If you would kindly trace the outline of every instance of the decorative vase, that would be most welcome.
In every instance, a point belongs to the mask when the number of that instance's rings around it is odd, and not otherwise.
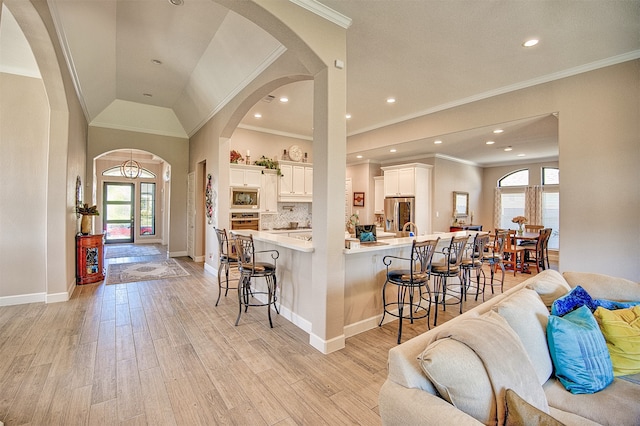
[[[91,215],[82,215],[81,220],[81,233],[84,235],[88,235],[92,233],[92,220]]]
[[[523,233],[523,226],[522,224],[518,224],[519,226],[519,228],[517,232],[518,235],[522,235]]]

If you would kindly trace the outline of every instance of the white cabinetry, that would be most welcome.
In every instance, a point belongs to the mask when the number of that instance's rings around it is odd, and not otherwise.
[[[385,196],[384,193],[384,176],[379,176],[374,178],[374,214],[384,214],[384,200]]]
[[[278,210],[278,176],[276,170],[265,169],[262,173],[261,197],[260,201],[261,213],[266,214],[277,214]]]
[[[402,165],[382,167],[384,174],[384,193],[385,197],[413,197],[415,211],[413,221],[417,226],[419,235],[431,234],[432,230],[431,220],[432,196],[431,180],[433,166],[419,163],[411,163]]]
[[[245,187],[260,188],[262,181],[262,173],[263,167],[259,166],[241,165],[234,164],[230,166],[230,186],[235,187]]]
[[[415,177],[416,179],[415,167],[403,167],[403,168],[384,170],[384,195],[389,197],[408,196],[415,196],[416,190],[416,186]]]
[[[278,201],[291,202],[312,202],[313,168],[311,164],[281,161],[279,163],[281,174],[279,181],[278,197]]]

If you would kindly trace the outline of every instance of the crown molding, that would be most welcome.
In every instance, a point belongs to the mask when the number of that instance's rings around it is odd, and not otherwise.
[[[313,138],[308,136],[285,132],[271,129],[254,126],[246,125],[239,122],[237,128],[241,128],[247,130],[263,133],[271,134],[286,137],[293,138],[302,140],[313,141]]]
[[[351,25],[352,19],[330,8],[315,0],[289,0],[290,2],[295,4],[345,29],[348,29]]]

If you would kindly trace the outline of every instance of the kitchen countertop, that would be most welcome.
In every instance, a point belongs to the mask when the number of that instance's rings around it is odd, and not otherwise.
[[[314,252],[313,242],[286,236],[281,234],[287,234],[292,231],[283,230],[279,232],[265,231],[257,231],[235,230],[231,232],[241,235],[252,235],[254,240],[274,244],[286,248],[303,252]],[[301,231],[311,232],[311,229],[301,229]]]
[[[254,240],[269,243],[293,250],[310,253],[314,251],[313,242],[288,236],[283,234],[291,231],[283,231],[280,233],[274,233],[271,231],[257,231],[235,230],[231,232],[243,235],[253,235]],[[389,238],[379,241],[385,244],[371,245],[361,245],[360,247],[351,249],[343,249],[343,253],[348,255],[381,251],[411,246],[415,237],[405,237],[401,238]],[[473,231],[458,231],[456,232],[444,232],[418,236],[416,240],[421,241],[440,237],[441,241],[446,241],[455,236],[464,235],[473,236],[479,232]],[[309,229],[299,231],[310,231]],[[488,233],[484,231],[480,233]]]
[[[282,228],[278,228],[268,229],[270,230],[263,229],[262,232],[268,232],[274,234],[284,234],[291,233],[308,232],[312,232],[312,228],[310,227],[299,227],[297,228],[286,228],[288,229]]]
[[[358,248],[344,249],[344,253],[348,255],[362,253],[373,252],[410,246],[412,245],[414,238],[418,241],[423,241],[437,238],[439,237],[441,241],[439,245],[444,241],[448,241],[455,236],[461,236],[466,235],[475,236],[478,232],[474,231],[459,231],[455,232],[444,232],[427,235],[421,235],[417,237],[386,238],[378,242],[384,244],[371,245],[361,244]],[[488,233],[486,232],[479,232],[482,233]]]

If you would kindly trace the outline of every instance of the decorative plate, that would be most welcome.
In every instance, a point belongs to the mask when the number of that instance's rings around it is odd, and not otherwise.
[[[302,160],[303,154],[303,153],[300,147],[296,145],[292,145],[289,149],[289,156],[292,161],[294,161],[298,162]]]

